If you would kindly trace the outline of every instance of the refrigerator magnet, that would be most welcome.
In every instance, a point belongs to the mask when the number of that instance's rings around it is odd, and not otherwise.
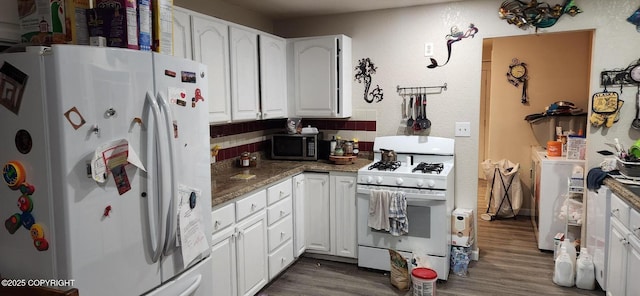
[[[9,63],[4,62],[0,68],[0,104],[17,115],[20,108],[21,102],[28,78],[28,75]]]
[[[172,77],[176,77],[176,72],[169,70],[165,70],[165,72],[164,72],[166,76]]]
[[[31,212],[33,209],[33,202],[29,195],[23,195],[19,197],[17,203],[19,209],[23,212]]]
[[[5,227],[10,234],[14,234],[20,227],[22,223],[21,222],[21,216],[19,213],[15,213],[6,220],[5,221]]]
[[[19,189],[19,186],[25,182],[26,177],[26,173],[21,163],[17,161],[9,161],[3,168],[3,178],[5,182],[6,182],[10,189],[15,190]]]
[[[107,217],[109,216],[112,209],[112,207],[113,206],[109,205],[107,206],[106,206],[103,212],[103,217]]]
[[[30,230],[30,234],[32,238],[32,239],[36,240],[37,239],[44,238],[44,232],[42,227],[40,224],[36,223],[37,224],[33,224]]]
[[[118,165],[118,166],[111,168],[111,172],[113,175],[114,179],[119,195],[122,195],[131,189],[130,183],[126,172],[125,165]]]
[[[48,250],[49,245],[47,240],[44,238],[37,238],[39,239],[34,239],[34,245],[38,251],[44,251]]]
[[[27,154],[31,151],[33,144],[31,136],[29,132],[23,129],[22,129],[17,132],[16,133],[14,141],[15,141],[15,145],[18,151],[23,154]]]
[[[35,224],[35,220],[33,216],[30,212],[23,212],[21,215],[21,220],[22,226],[26,228],[28,230],[30,230],[33,225]]]
[[[174,138],[178,138],[178,125],[176,120],[174,120],[173,123]]]
[[[64,115],[69,122],[75,130],[76,130],[85,124],[86,122],[85,120],[76,107],[72,107],[72,108],[65,112]]]
[[[187,71],[181,71],[181,81],[187,83],[196,83],[196,73]]]
[[[31,185],[26,182],[23,182],[18,188],[22,194],[27,195],[32,195],[35,191],[35,186]]]

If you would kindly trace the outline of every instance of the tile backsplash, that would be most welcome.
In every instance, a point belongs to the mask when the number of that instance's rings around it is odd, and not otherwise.
[[[210,144],[212,148],[216,145],[223,147],[218,151],[217,161],[220,161],[237,157],[244,151],[251,152],[265,152],[268,146],[269,136],[275,133],[283,132],[285,127],[286,119],[270,119],[272,120],[253,121],[210,126]],[[334,136],[339,136],[343,139],[349,139],[358,138],[360,145],[360,150],[364,152],[368,151],[372,151],[374,141],[376,134],[376,124],[375,115],[370,114],[366,116],[355,116],[348,120],[328,119],[302,119],[302,126],[310,125],[319,129],[323,134],[325,140],[329,140]],[[354,115],[367,113],[362,111],[359,113],[354,113]]]

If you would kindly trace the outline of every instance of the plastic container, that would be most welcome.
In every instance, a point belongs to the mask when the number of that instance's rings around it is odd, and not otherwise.
[[[548,140],[546,149],[547,153],[547,156],[558,157],[562,156],[562,147],[563,143],[558,141],[549,141]]]
[[[412,296],[432,296],[436,295],[436,289],[437,273],[433,269],[419,267],[412,270],[411,275],[413,291]]]
[[[586,248],[582,248],[581,251],[580,256],[577,260],[576,267],[576,287],[587,290],[591,290],[595,289],[595,269],[592,257],[588,253]]]
[[[629,162],[621,160],[617,155],[616,158],[616,162],[618,170],[624,175],[624,176],[637,178],[640,177],[640,162]]]

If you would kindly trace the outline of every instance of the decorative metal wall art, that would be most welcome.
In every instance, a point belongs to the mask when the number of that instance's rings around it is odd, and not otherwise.
[[[378,102],[383,101],[383,90],[376,84],[376,88],[369,92],[370,86],[371,88],[372,75],[376,73],[377,68],[369,58],[365,58],[358,61],[358,66],[354,69],[356,70],[355,79],[361,84],[364,80],[365,86],[364,95],[364,99],[367,103]]]
[[[532,0],[527,3],[525,1],[517,0],[508,0],[503,2],[499,10],[499,17],[505,20],[510,24],[515,25],[524,30],[528,30],[530,26],[536,27],[536,32],[538,28],[547,28],[554,25],[562,15],[567,14],[574,16],[582,11],[574,4],[574,0],[564,0],[563,5],[556,4],[555,6],[551,7],[548,3]]]
[[[606,88],[608,86],[619,86],[621,94],[623,86],[635,86],[640,84],[640,59],[638,59],[630,64],[630,65],[623,69],[615,69],[602,71],[600,75],[600,84]]]
[[[430,58],[431,64],[426,67],[432,69],[437,67],[441,67],[447,64],[450,59],[452,51],[452,44],[465,38],[469,37],[473,37],[477,34],[479,30],[472,22],[464,33],[457,28],[459,27],[455,26],[451,27],[451,33],[446,35],[445,38],[447,41],[447,47],[448,53],[446,62],[442,65],[438,65],[438,62],[434,58]]]

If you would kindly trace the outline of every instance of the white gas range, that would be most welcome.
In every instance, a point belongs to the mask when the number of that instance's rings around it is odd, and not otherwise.
[[[388,136],[376,138],[374,144],[374,161],[358,171],[357,188],[358,242],[358,266],[384,270],[390,270],[388,249],[393,249],[411,257],[413,253],[426,255],[432,267],[438,274],[438,278],[444,280],[448,279],[451,232],[451,213],[454,207],[454,139],[422,136]],[[403,191],[407,198],[407,215],[409,227],[408,235],[394,236],[387,232],[372,229],[367,226],[369,215],[369,199],[373,190]],[[393,150],[396,155],[396,162],[382,162],[383,156],[382,150]]]

